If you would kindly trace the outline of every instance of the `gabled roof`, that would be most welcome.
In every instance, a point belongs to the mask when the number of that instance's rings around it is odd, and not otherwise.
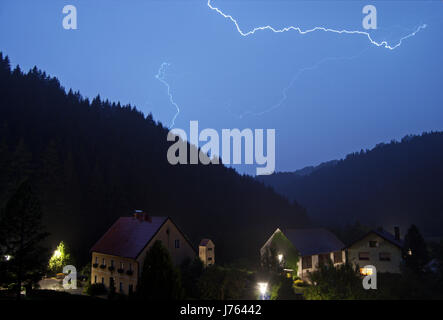
[[[314,229],[289,229],[283,230],[283,233],[293,245],[300,253],[302,256],[306,256],[327,253],[338,251],[342,250],[345,246],[334,234],[327,230],[322,228],[316,228]]]
[[[403,248],[403,241],[401,240],[396,240],[394,235],[382,229],[381,230],[377,230],[373,229],[375,230],[371,230],[363,236],[357,240],[352,242],[351,244],[347,246],[347,248],[351,247],[354,244],[362,240],[368,236],[369,235],[373,233],[377,235],[387,241],[393,244],[401,249]]]
[[[90,251],[123,257],[131,258],[135,259],[155,235],[158,231],[169,218],[167,217],[150,217],[150,221],[139,219],[132,217],[122,217],[117,220],[99,240],[95,244]]]
[[[199,245],[200,246],[206,247],[209,243],[210,242],[212,242],[213,245],[214,243],[213,244],[212,240],[205,238],[206,239],[202,239]]]

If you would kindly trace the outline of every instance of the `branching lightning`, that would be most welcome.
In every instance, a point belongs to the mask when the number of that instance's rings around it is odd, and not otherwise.
[[[163,62],[160,67],[157,74],[156,73],[155,78],[165,85],[167,89],[167,93],[171,104],[176,108],[176,112],[173,118],[169,127],[170,130],[175,124],[175,121],[180,112],[180,108],[174,100],[171,91],[169,83],[166,80],[166,70],[170,65],[170,63],[164,62]]]
[[[299,69],[294,75],[286,87],[283,88],[280,99],[274,104],[268,108],[264,110],[256,112],[251,111],[247,111],[243,113],[235,116],[241,119],[247,116],[260,116],[270,112],[282,106],[288,97],[287,93],[290,88],[292,88],[295,83],[305,72],[310,71],[317,69],[322,65],[327,62],[332,61],[347,60],[351,60],[355,59],[361,55],[369,49],[367,48],[362,51],[352,56],[338,57],[327,57],[320,60],[314,64],[310,66]]]
[[[372,38],[368,32],[355,30],[346,30],[344,29],[340,30],[322,27],[317,26],[311,29],[302,30],[300,27],[291,26],[285,27],[281,29],[277,29],[269,25],[256,27],[251,30],[246,32],[241,29],[236,19],[235,19],[230,15],[223,13],[219,8],[215,7],[211,4],[212,0],[208,0],[207,4],[210,9],[216,12],[233,23],[241,36],[246,37],[254,34],[258,31],[270,30],[275,33],[282,33],[287,32],[292,30],[297,32],[302,35],[313,32],[318,31],[330,32],[340,34],[355,34],[362,35],[366,36],[371,43],[372,44],[378,47],[383,47],[388,49],[393,50],[400,46],[404,40],[414,36],[421,30],[426,28],[426,24],[421,25],[413,32],[399,39],[398,43],[394,45],[389,45],[387,41],[378,42],[372,39]]]

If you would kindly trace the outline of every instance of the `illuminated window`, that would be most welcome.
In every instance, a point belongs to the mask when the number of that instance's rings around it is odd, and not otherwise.
[[[373,273],[373,272],[372,268],[360,268],[360,274],[363,275],[372,275]]]

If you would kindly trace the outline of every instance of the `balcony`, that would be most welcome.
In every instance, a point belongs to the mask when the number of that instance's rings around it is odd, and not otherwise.
[[[109,265],[108,270],[112,272],[113,271],[115,270],[114,266],[110,266]]]
[[[118,268],[120,269],[117,269],[117,272],[121,274],[125,272],[124,271],[122,268]]]
[[[105,269],[106,267],[107,266],[103,264],[101,265],[100,266],[101,269]]]
[[[92,266],[94,267],[92,268],[97,268],[98,267],[98,263],[94,263]]]

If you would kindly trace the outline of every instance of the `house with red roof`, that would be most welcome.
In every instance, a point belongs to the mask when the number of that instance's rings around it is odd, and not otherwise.
[[[154,242],[158,239],[168,250],[175,265],[179,265],[184,260],[188,258],[192,259],[196,256],[196,252],[191,243],[185,235],[177,226],[170,217],[151,216],[144,212],[137,210],[131,217],[120,217],[94,245],[90,251],[92,256],[91,279],[91,283],[102,283],[108,289],[113,285],[117,293],[129,294],[135,291],[139,277],[143,268],[143,264],[147,252]]]

